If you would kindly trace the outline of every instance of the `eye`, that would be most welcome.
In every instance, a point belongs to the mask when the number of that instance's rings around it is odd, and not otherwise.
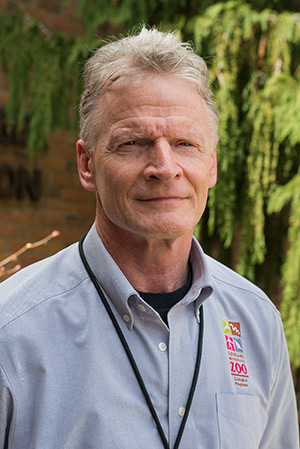
[[[121,145],[129,146],[132,146],[137,144],[137,142],[133,140],[127,142],[125,142]]]
[[[194,143],[187,141],[178,141],[177,145],[179,146],[186,147],[194,147],[196,146],[195,143]]]

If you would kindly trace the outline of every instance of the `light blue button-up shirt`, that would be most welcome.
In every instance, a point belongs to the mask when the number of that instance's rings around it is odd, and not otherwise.
[[[158,313],[140,298],[106,250],[93,225],[84,242],[85,254],[113,310],[135,358],[171,448],[174,444],[184,414],[195,366],[199,328],[199,307],[203,303],[204,319],[203,351],[199,377],[190,413],[179,449],[298,449],[296,405],[286,346],[279,313],[269,299],[257,287],[203,253],[197,241],[193,240],[190,258],[193,270],[193,283],[189,292],[168,314],[169,328],[161,319]],[[159,449],[163,447],[151,415],[123,348],[107,313],[79,257],[78,245],[75,244],[55,255],[23,270],[0,285],[0,449]]]

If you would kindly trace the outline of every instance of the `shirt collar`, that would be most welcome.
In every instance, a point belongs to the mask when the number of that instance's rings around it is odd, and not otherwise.
[[[100,237],[97,232],[95,224],[93,224],[84,241],[83,247],[86,258],[104,292],[121,316],[127,323],[129,329],[133,328],[133,315],[129,305],[129,299],[133,297],[139,297],[137,291],[133,288],[116,263],[106,249]],[[190,256],[193,272],[193,280],[191,288],[184,298],[174,307],[195,302],[195,316],[199,322],[199,309],[202,303],[211,295],[213,290],[212,281],[205,255],[197,240],[193,237]]]
[[[204,302],[208,298],[212,295],[213,291],[213,282],[207,261],[207,258],[202,248],[199,243],[195,237],[193,237],[191,251],[190,256],[190,260],[193,270],[193,282],[191,287],[188,293],[184,299],[183,297],[183,301],[190,298],[190,302],[193,300],[195,303],[195,314],[198,322],[200,321],[199,316],[199,311],[200,307]]]

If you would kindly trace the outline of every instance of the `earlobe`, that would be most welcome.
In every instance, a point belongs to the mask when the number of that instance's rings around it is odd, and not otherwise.
[[[79,138],[76,145],[77,153],[77,163],[79,178],[82,185],[85,190],[89,191],[95,191],[95,180],[92,161],[91,157],[87,150],[85,142]]]

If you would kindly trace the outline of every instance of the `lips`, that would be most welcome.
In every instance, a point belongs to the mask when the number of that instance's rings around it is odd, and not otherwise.
[[[148,198],[138,198],[137,201],[141,201],[140,202],[156,204],[163,203],[165,204],[170,203],[177,203],[187,199],[189,197],[185,196],[177,196],[171,195],[173,196],[155,196]]]
[[[145,192],[144,196],[142,192],[142,194],[137,195],[135,199],[141,201],[156,201],[162,200],[160,201],[167,200],[181,200],[189,198],[192,195],[190,194],[170,192],[159,193],[149,192],[148,194]]]
[[[166,197],[161,197],[143,198],[138,200],[143,201],[159,201],[176,200],[182,200],[186,198],[186,197],[168,196]]]

